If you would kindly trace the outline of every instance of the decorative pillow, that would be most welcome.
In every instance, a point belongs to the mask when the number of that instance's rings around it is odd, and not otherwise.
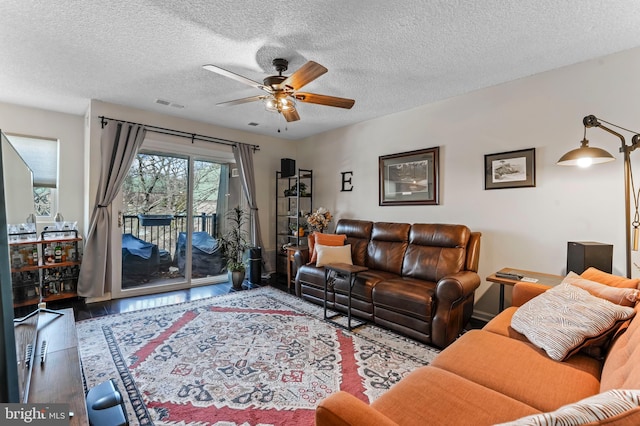
[[[346,238],[346,234],[327,234],[316,232],[314,234],[315,244],[315,248],[317,245],[334,246],[343,246],[345,242]],[[317,259],[317,249],[315,249],[313,254],[311,254],[311,263],[316,263]]]
[[[584,289],[594,296],[602,298],[619,305],[628,306],[634,306],[640,297],[640,291],[634,288],[615,287],[609,286],[583,278],[571,271],[565,278],[562,283],[566,283]]]
[[[638,288],[639,282],[640,284],[640,279],[631,279],[624,277],[607,273],[599,270],[593,267],[590,267],[581,274],[581,277],[586,279],[610,286],[614,287],[631,288]]]
[[[561,361],[574,353],[584,346],[588,346],[592,341],[602,341],[601,337],[614,327],[619,325],[625,320],[633,316],[635,312],[633,308],[617,305],[606,300],[591,295],[587,291],[569,284],[561,284],[532,299],[523,305],[514,313],[511,323],[512,328],[526,336],[529,341],[545,351],[550,358]]]
[[[320,267],[332,263],[343,263],[352,265],[351,249],[351,245],[335,246],[325,246],[317,243],[315,247],[317,255],[317,259],[316,266]]]
[[[615,417],[623,414],[640,406],[640,390],[633,390],[622,389],[618,390],[612,390],[586,398],[575,403],[563,406],[553,412],[539,414],[524,417],[514,421],[500,424],[494,426],[546,426],[551,425],[578,426],[615,418]]]

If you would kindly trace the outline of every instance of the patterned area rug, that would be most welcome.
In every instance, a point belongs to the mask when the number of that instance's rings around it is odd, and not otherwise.
[[[311,425],[314,421],[315,408],[320,400],[340,390],[345,390],[370,403],[412,370],[429,363],[437,354],[437,350],[369,324],[349,332],[322,321],[323,308],[272,288],[266,287],[197,301],[85,320],[77,323],[81,357],[88,388],[114,377],[126,399],[130,424],[151,425]]]

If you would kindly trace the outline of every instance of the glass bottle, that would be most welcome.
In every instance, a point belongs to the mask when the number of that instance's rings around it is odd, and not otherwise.
[[[49,264],[54,263],[54,256],[53,249],[51,245],[47,245],[44,251],[44,258],[45,264]]]
[[[62,248],[61,243],[57,243],[55,247],[54,252],[55,263],[61,263],[62,261]]]
[[[22,255],[20,251],[17,247],[12,247],[12,267],[18,269],[16,268],[21,268],[23,265],[23,260]]]

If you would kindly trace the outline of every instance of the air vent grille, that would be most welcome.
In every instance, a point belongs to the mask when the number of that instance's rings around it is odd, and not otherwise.
[[[178,109],[182,109],[186,107],[185,106],[168,100],[161,99],[157,99],[156,98],[155,103],[165,106],[170,106]]]

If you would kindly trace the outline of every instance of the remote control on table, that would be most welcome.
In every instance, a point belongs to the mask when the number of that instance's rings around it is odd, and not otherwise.
[[[497,277],[509,279],[519,281],[523,278],[523,275],[520,275],[516,273],[502,272],[496,272],[495,274]]]

